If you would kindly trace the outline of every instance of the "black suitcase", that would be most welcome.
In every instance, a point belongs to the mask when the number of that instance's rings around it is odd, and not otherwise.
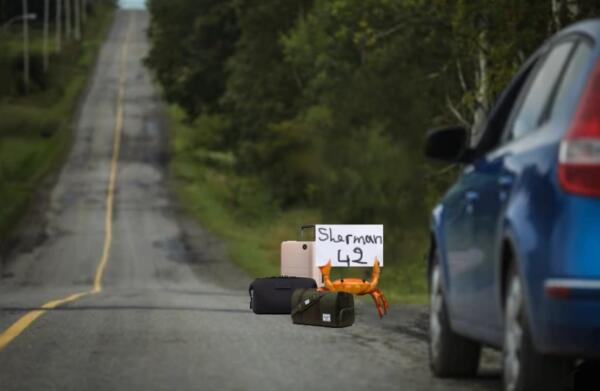
[[[257,278],[249,285],[250,303],[250,308],[257,314],[291,314],[291,297],[294,290],[302,288],[317,288],[315,280],[311,278],[279,276],[280,277]]]
[[[292,310],[291,314],[293,323],[298,324],[329,327],[347,327],[352,325],[355,319],[354,296],[346,292],[318,291],[314,289],[297,289],[292,295],[291,302]]]

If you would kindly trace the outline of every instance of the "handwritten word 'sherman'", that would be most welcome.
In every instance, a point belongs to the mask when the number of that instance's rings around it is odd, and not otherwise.
[[[325,242],[340,243],[365,245],[366,244],[383,244],[383,235],[359,235],[349,234],[345,235],[337,234],[336,236],[331,228],[320,227],[318,230],[318,241]]]

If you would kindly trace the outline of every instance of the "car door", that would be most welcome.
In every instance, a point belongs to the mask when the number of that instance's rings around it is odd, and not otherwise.
[[[495,329],[500,332],[502,325],[502,317],[500,291],[496,286],[500,280],[497,275],[503,235],[503,220],[504,212],[512,194],[513,186],[522,174],[520,164],[512,164],[521,158],[520,154],[526,153],[526,139],[542,128],[549,103],[555,94],[575,44],[574,39],[567,39],[550,46],[548,50],[533,68],[517,97],[513,100],[511,109],[505,113],[505,124],[499,143],[472,164],[471,181],[476,185],[469,189],[474,200],[472,207],[473,213],[472,223],[473,237],[472,253],[478,257],[470,262],[471,268],[463,283],[467,294],[473,298],[471,308],[482,328],[486,330]],[[501,121],[496,120],[495,127]],[[506,102],[507,107],[512,103]]]
[[[444,216],[443,223],[443,231],[445,235],[445,246],[447,258],[449,285],[447,291],[449,308],[454,317],[463,320],[472,317],[477,300],[469,293],[473,291],[470,285],[474,278],[471,273],[476,269],[475,264],[481,261],[481,254],[477,253],[475,245],[474,219],[479,197],[477,180],[480,180],[474,171],[474,165],[465,166],[459,179],[445,196],[443,203]]]
[[[482,317],[478,312],[482,298],[475,295],[487,281],[481,275],[481,265],[485,263],[482,248],[477,243],[481,234],[476,228],[477,215],[484,212],[487,195],[485,191],[493,171],[500,169],[492,167],[485,158],[487,152],[495,149],[500,143],[505,124],[519,94],[526,84],[541,55],[537,54],[530,58],[500,97],[491,114],[475,151],[475,156],[483,156],[464,168],[462,174],[446,195],[443,202],[444,217],[443,228],[448,270],[448,304],[453,317],[457,321],[455,326],[463,329],[462,331],[469,333],[483,324]],[[466,329],[460,326],[466,324]]]

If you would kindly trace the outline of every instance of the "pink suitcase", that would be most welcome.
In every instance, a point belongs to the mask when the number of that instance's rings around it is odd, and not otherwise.
[[[284,241],[281,245],[281,275],[313,278],[319,287],[323,286],[321,274],[313,256],[313,250],[314,242],[301,240],[302,241]],[[315,227],[313,226],[303,226],[301,229],[301,238],[303,229]]]

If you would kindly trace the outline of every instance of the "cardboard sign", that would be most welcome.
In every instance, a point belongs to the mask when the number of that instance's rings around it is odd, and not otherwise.
[[[376,258],[379,260],[380,266],[383,266],[384,232],[383,225],[316,225],[315,230],[315,242],[314,253],[316,264],[320,266],[326,264],[330,259],[333,267],[372,266]]]

